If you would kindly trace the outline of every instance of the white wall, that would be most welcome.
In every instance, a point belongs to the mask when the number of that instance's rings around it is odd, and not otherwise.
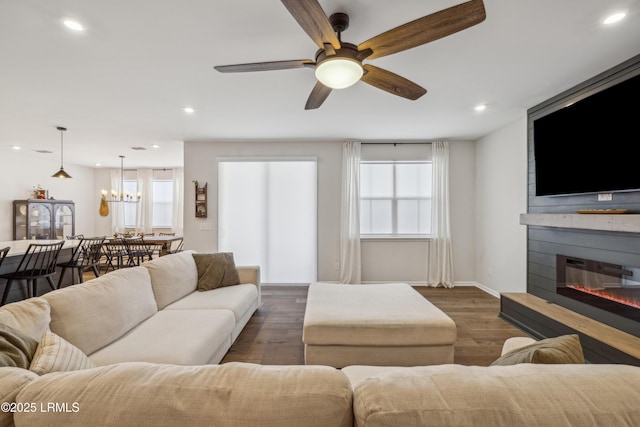
[[[253,156],[315,156],[318,160],[318,280],[329,281],[339,280],[335,265],[339,260],[340,205],[342,148],[342,142],[273,142],[269,141],[249,142],[188,142],[184,143],[185,181],[185,248],[203,251],[217,251],[217,172],[216,157]],[[471,281],[474,277],[474,201],[473,194],[474,146],[472,142],[456,142],[450,144],[451,155],[452,223],[454,237],[455,276],[457,280]],[[426,241],[363,241],[362,251],[363,281],[409,281],[424,282],[426,278]],[[208,219],[194,218],[194,201],[193,180],[208,184]]]
[[[526,292],[526,227],[519,224],[519,214],[526,212],[527,196],[527,129],[526,116],[521,119],[481,139],[476,142],[475,226],[476,236],[476,281],[498,293],[505,292]]]
[[[65,163],[65,170],[74,178],[70,179],[60,179],[51,177],[60,167],[59,159],[48,159],[25,155],[18,152],[4,152],[0,157],[0,170],[2,174],[0,189],[0,241],[6,241],[13,240],[13,200],[29,198],[33,186],[39,185],[49,191],[49,196],[61,200],[71,200],[75,202],[76,221],[75,226],[76,234],[94,235],[95,218],[98,217],[99,202],[99,196],[94,193],[94,173],[92,168],[83,167]]]

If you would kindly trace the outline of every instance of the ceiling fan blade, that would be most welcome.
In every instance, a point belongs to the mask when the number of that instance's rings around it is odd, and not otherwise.
[[[484,21],[486,15],[483,0],[472,0],[462,4],[454,6],[407,23],[376,36],[360,44],[358,50],[370,49],[374,52],[369,56],[369,60],[389,55],[422,45],[465,29]]]
[[[419,98],[427,92],[424,88],[400,76],[386,70],[367,64],[363,66],[365,73],[362,77],[361,80],[366,83],[395,95],[411,100],[415,100]]]
[[[314,87],[307,101],[305,106],[305,110],[316,109],[320,107],[326,99],[330,93],[331,93],[332,89],[324,85],[318,81]]]
[[[288,61],[279,61],[255,63],[239,64],[219,66],[213,67],[218,71],[223,73],[244,72],[265,71],[290,69],[307,67],[316,65],[312,60],[290,60]]]
[[[328,43],[332,45],[334,49],[339,49],[341,45],[339,40],[335,33],[331,24],[325,13],[317,0],[281,0],[284,5],[302,28],[310,37],[319,48],[324,49],[324,44]]]

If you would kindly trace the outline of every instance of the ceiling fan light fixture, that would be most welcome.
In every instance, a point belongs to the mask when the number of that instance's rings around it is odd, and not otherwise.
[[[359,81],[363,74],[363,69],[361,64],[357,61],[353,59],[341,57],[331,57],[325,59],[316,66],[315,73],[316,78],[324,85],[332,89],[341,89],[349,87]]]

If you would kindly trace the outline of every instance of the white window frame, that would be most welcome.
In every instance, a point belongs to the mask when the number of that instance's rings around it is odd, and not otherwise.
[[[405,197],[396,195],[397,188],[396,183],[397,174],[396,173],[396,166],[399,164],[427,164],[432,165],[432,161],[428,160],[410,161],[381,160],[375,161],[368,161],[362,160],[359,164],[385,164],[392,165],[393,169],[392,178],[392,187],[393,195],[390,197],[364,197],[361,192],[360,198],[361,210],[363,201],[384,200],[390,200],[392,205],[391,208],[391,218],[392,232],[387,234],[363,233],[361,227],[360,235],[361,239],[366,240],[427,240],[431,238],[431,233],[422,233],[404,234],[398,233],[398,202],[403,200],[432,201],[432,197]]]
[[[134,223],[132,224],[126,224],[127,215],[124,214],[125,228],[136,228],[137,226],[136,222],[138,205],[131,203],[125,203],[125,210],[133,209],[133,213]],[[127,184],[131,185],[136,190],[129,190],[133,195],[138,194],[137,179],[123,179],[123,187],[127,187]],[[152,218],[152,229],[167,229],[172,227],[172,218],[170,218],[169,224],[165,225],[157,225],[154,218]],[[172,179],[153,179],[152,182],[169,182],[173,183]],[[163,203],[155,202],[156,198],[153,198],[154,202],[153,204],[167,204]],[[171,216],[173,213],[173,207],[171,210]],[[172,200],[171,204],[173,205],[174,201]],[[153,190],[153,184],[152,186],[152,192]]]
[[[170,203],[164,202],[156,202],[157,198],[154,192],[152,211],[154,213],[156,205],[170,205],[169,214],[169,219],[168,224],[156,224],[156,218],[152,216],[152,228],[157,229],[164,229],[172,227],[173,215],[173,203],[174,205],[173,196],[173,180],[169,179],[153,179],[152,184],[152,189],[156,182],[166,182],[171,183],[171,187],[169,193],[172,199]]]

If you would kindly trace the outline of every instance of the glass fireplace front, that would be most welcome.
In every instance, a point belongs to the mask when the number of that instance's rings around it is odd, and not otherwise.
[[[556,255],[556,262],[557,285],[556,293],[633,320],[640,321],[640,267],[630,267],[598,261],[563,255]]]

